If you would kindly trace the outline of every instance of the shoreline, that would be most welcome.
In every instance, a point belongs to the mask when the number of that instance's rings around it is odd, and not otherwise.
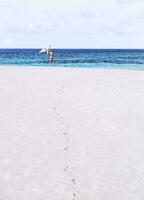
[[[58,70],[61,69],[76,70],[89,70],[104,71],[112,71],[110,70],[117,71],[142,71],[140,72],[144,71],[144,69],[129,68],[128,70],[128,68],[124,68],[123,66],[123,68],[109,67],[78,67],[80,66],[76,67],[72,67],[68,66],[69,67],[63,66],[33,66],[27,65],[23,66],[19,65],[0,65],[0,69],[4,69],[2,68],[8,69],[6,68],[10,69],[8,68],[17,69],[48,69],[52,70],[55,69],[53,70],[58,69]]]

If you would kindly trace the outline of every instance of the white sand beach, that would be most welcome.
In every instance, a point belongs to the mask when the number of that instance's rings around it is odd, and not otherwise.
[[[23,67],[1,67],[0,70],[0,199],[4,200],[144,200],[144,71],[82,69]]]

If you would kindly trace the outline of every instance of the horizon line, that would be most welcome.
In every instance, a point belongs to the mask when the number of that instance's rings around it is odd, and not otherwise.
[[[109,50],[120,50],[118,49],[125,50],[144,50],[144,48],[73,48],[69,47],[69,48],[68,47],[64,48],[64,47],[61,48],[57,47],[59,48],[56,47],[52,49],[77,49],[79,49],[77,50],[84,49],[90,49],[97,50],[95,49]],[[5,47],[0,47],[0,50],[5,49],[42,49],[46,47],[7,47],[9,48]]]

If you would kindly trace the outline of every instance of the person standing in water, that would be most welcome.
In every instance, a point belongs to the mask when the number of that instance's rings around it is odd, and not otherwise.
[[[50,62],[51,65],[53,62],[53,51],[50,45],[48,51]]]

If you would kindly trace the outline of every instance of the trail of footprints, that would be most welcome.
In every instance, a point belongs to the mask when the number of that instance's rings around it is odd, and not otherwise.
[[[63,149],[65,154],[66,162],[65,166],[64,166],[63,170],[69,181],[69,183],[73,192],[72,193],[72,200],[78,200],[79,198],[80,193],[77,188],[77,178],[71,175],[71,170],[72,168],[69,162],[70,150],[71,150],[70,143],[70,127],[64,122],[63,115],[60,109],[63,104],[64,95],[64,91],[65,87],[61,87],[57,93],[58,105],[59,109],[59,111],[57,107],[54,107],[53,109],[56,113],[57,116],[60,123],[63,127],[64,129],[64,133],[63,131],[62,135],[64,139],[64,147]]]

